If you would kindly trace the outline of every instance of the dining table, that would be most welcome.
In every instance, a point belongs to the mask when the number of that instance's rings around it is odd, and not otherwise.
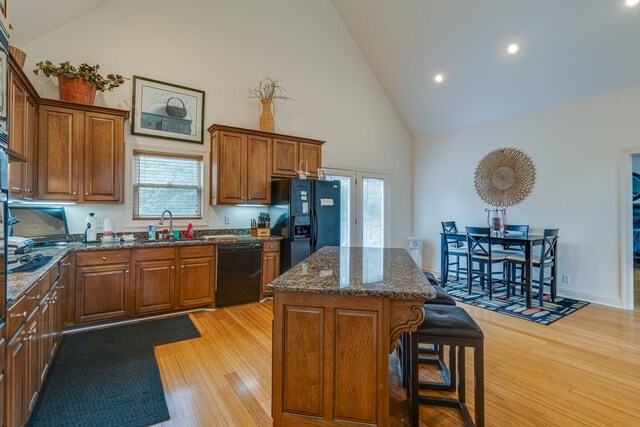
[[[541,234],[507,233],[498,233],[492,232],[491,239],[491,245],[495,244],[509,246],[518,246],[523,248],[523,254],[525,259],[524,270],[524,277],[526,300],[526,308],[532,308],[532,276],[534,252],[534,247],[542,245],[545,237]],[[447,269],[447,264],[449,244],[455,242],[467,242],[467,234],[463,232],[451,233],[445,233],[441,233],[441,285],[445,288],[448,278],[448,274],[444,274]],[[555,282],[556,279],[555,269],[557,264],[557,258],[550,268],[554,269],[552,277]]]

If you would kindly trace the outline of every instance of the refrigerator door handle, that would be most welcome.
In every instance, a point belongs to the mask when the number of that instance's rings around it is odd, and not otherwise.
[[[313,208],[312,211],[312,222],[313,220],[312,235],[311,242],[312,248],[312,252],[315,252],[318,238],[317,234],[318,232],[317,216],[317,212],[315,208]]]

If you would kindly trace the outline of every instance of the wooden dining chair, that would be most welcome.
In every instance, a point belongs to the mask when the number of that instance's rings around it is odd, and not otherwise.
[[[460,272],[467,274],[467,267],[463,267],[461,264],[461,259],[466,259],[468,253],[466,245],[462,242],[458,240],[450,239],[447,234],[458,234],[458,229],[455,221],[443,221],[441,223],[443,232],[445,235],[445,240],[447,247],[445,266],[445,270],[442,274],[442,277],[448,277],[450,267],[453,266],[455,267],[456,280],[460,280]],[[450,260],[455,256],[455,261]]]
[[[544,297],[544,286],[550,287],[550,296],[553,303],[557,295],[557,245],[559,229],[555,229],[545,229],[543,233],[543,241],[538,255],[533,257],[532,264],[534,268],[538,268],[538,278],[532,281],[532,286],[538,288],[538,294],[539,304],[542,308]],[[507,287],[507,298],[514,285],[520,285],[522,294],[526,278],[524,274],[525,256],[524,255],[513,255],[507,256],[507,276],[508,280]],[[523,272],[521,281],[513,281],[511,271],[515,266],[520,266]],[[549,270],[549,276],[545,275],[547,270]]]
[[[484,283],[488,282],[489,297],[491,301],[493,294],[493,283],[508,283],[503,279],[497,279],[492,276],[494,272],[493,267],[494,264],[501,264],[504,271],[504,266],[508,255],[500,251],[496,252],[492,249],[492,242],[491,229],[487,227],[473,227],[467,226],[466,228],[468,251],[468,260],[467,265],[470,266],[467,276],[468,290],[469,295],[472,291],[472,283],[475,278],[479,278],[483,291],[484,289]],[[473,268],[473,262],[477,262],[479,266],[477,270]]]

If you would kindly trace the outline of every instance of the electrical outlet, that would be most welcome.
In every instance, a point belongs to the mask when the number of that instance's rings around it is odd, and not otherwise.
[[[231,224],[231,220],[229,216],[224,216],[224,223],[225,225],[229,225]]]
[[[566,274],[562,274],[562,283],[567,284],[569,284],[571,279],[570,275]]]

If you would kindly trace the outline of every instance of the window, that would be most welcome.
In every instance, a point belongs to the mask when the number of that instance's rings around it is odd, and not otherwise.
[[[160,218],[161,214],[166,208],[172,212],[174,218],[187,218],[191,219],[202,218],[203,192],[203,156],[191,156],[155,153],[134,151],[133,156],[133,219],[149,219]]]

